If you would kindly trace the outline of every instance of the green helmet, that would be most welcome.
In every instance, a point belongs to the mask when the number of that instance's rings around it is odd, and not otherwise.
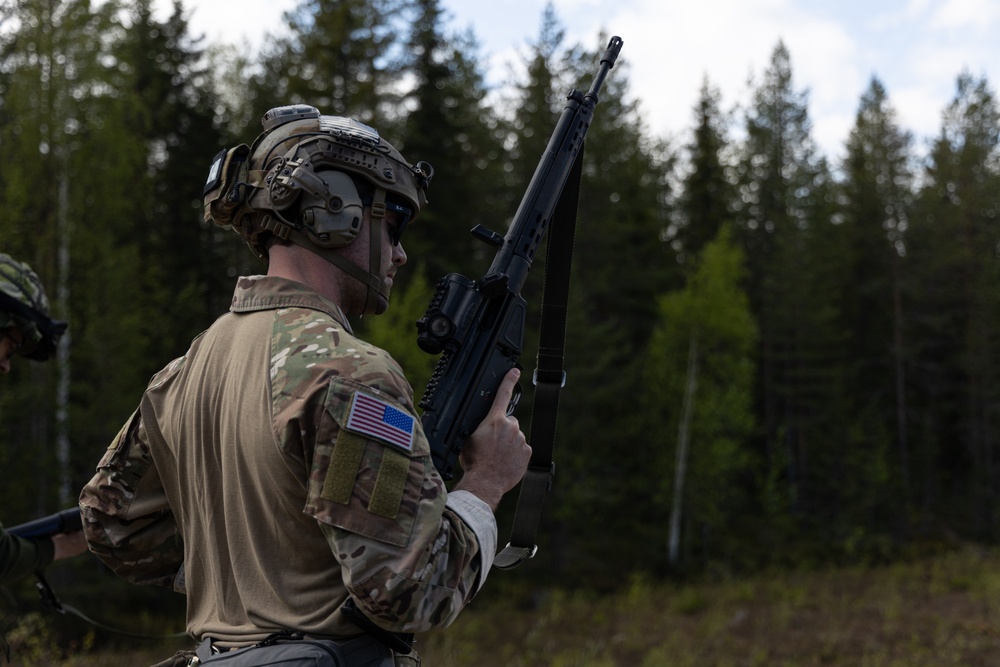
[[[37,274],[25,263],[18,262],[6,254],[0,253],[0,329],[18,328],[24,339],[18,350],[19,355],[32,359],[42,361],[53,356],[60,338],[67,329],[67,323],[51,319],[49,315],[49,303]]]
[[[388,299],[388,287],[383,284],[373,258],[367,270],[348,262],[335,251],[353,242],[360,232],[363,209],[370,206],[374,224],[370,225],[372,248],[380,243],[381,218],[388,211],[396,211],[400,220],[393,242],[426,203],[426,191],[434,172],[427,162],[410,163],[373,128],[350,118],[322,115],[317,108],[303,104],[272,108],[262,118],[263,131],[251,146],[242,145],[220,152],[213,162],[204,191],[205,219],[238,232],[257,256],[267,263],[267,242],[273,235],[312,250],[367,285],[370,292],[365,312],[382,312]]]

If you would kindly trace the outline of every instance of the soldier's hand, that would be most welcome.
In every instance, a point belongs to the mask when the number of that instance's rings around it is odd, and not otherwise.
[[[54,560],[60,560],[80,555],[88,550],[88,544],[83,532],[78,530],[70,533],[64,533],[53,535],[52,539],[54,546]]]
[[[468,491],[485,501],[495,511],[502,497],[522,479],[531,455],[531,449],[515,417],[505,414],[521,372],[515,368],[508,372],[500,384],[490,411],[479,426],[471,435],[464,445],[460,455],[460,461],[465,474],[455,488]]]

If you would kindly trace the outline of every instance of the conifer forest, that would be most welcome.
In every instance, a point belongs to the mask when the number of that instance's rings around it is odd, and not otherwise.
[[[754,74],[749,104],[725,110],[710,73],[677,141],[654,136],[643,121],[642,92],[629,85],[628,34],[625,47],[605,85],[587,138],[568,313],[566,371],[554,451],[557,472],[545,505],[537,557],[508,576],[606,590],[631,577],[677,577],[842,563],[886,562],[954,543],[1000,543],[1000,107],[990,81],[956,71],[954,93],[927,151],[897,119],[892,94],[875,75],[860,98],[841,161],[827,159],[812,138],[808,94],[797,86],[788,49],[778,42],[766,67]],[[388,314],[355,322],[359,335],[393,353],[419,396],[437,360],[417,348],[415,321],[424,313],[438,278],[453,271],[477,278],[495,251],[468,233],[476,223],[504,233],[571,89],[589,87],[609,35],[567,35],[551,6],[538,14],[538,29],[524,49],[520,79],[497,91],[487,87],[476,35],[446,30],[439,0],[304,0],[258,53],[213,45],[191,31],[179,0],[167,19],[155,19],[150,0],[23,0],[2,4],[0,44],[0,250],[32,265],[46,287],[55,317],[70,323],[55,360],[43,364],[22,360],[0,382],[0,518],[7,527],[72,506],[105,450],[137,405],[147,381],[229,306],[236,277],[265,270],[236,234],[203,221],[202,188],[216,152],[256,138],[266,109],[301,102],[373,125],[411,161],[426,160],[436,168],[428,206],[402,239],[410,262],[399,273]],[[530,315],[523,366],[533,369],[544,261],[537,261],[525,289]],[[113,576],[94,560],[61,589],[105,586]],[[513,495],[500,509],[501,545],[514,509]],[[526,432],[530,421],[530,383],[517,413]]]

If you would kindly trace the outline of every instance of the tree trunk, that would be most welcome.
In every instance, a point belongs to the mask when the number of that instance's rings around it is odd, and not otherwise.
[[[690,437],[690,425],[697,386],[698,346],[697,333],[692,332],[690,343],[686,383],[683,401],[681,420],[679,424],[673,504],[671,512],[668,559],[672,565],[678,563],[682,515],[683,493],[689,453]]]
[[[72,489],[70,458],[69,392],[70,384],[70,344],[71,332],[68,330],[60,339],[56,352],[57,374],[56,407],[56,450],[59,500],[62,507],[76,502],[76,495]],[[60,316],[67,319],[70,311],[70,240],[68,180],[65,170],[60,176],[58,195],[58,267],[56,299]]]
[[[898,271],[899,261],[898,256],[893,258],[893,303],[894,345],[893,353],[895,369],[897,438],[899,454],[900,477],[902,486],[901,521],[902,528],[907,529],[909,508],[911,503],[910,490],[910,474],[909,447],[907,427],[906,373],[903,344],[903,310]]]

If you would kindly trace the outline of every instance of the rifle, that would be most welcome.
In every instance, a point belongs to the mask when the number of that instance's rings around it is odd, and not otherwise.
[[[82,530],[81,510],[77,507],[66,509],[54,514],[8,528],[7,532],[12,535],[23,538],[34,539],[49,537],[58,534]]]
[[[527,305],[520,293],[535,254],[561,199],[572,171],[578,178],[584,140],[606,75],[614,65],[623,42],[618,36],[612,38],[600,61],[600,68],[588,93],[573,89],[567,96],[566,105],[504,238],[480,224],[471,230],[473,237],[499,248],[487,272],[476,281],[452,272],[440,279],[426,314],[417,322],[419,348],[431,354],[442,354],[419,405],[423,409],[422,424],[430,445],[434,465],[446,480],[451,479],[463,444],[488,413],[502,378],[517,363],[522,350]],[[541,346],[539,350],[539,366],[532,381],[564,383],[565,374],[561,372],[561,339],[558,377],[543,377]],[[512,414],[522,393],[518,386],[507,410]],[[570,225],[575,225],[575,201],[561,204],[572,207]],[[577,194],[577,189],[569,188],[567,193]]]
[[[14,526],[6,530],[7,533],[21,538],[34,539],[45,538],[64,533],[70,533],[82,530],[82,515],[79,507],[65,509],[54,514]],[[41,569],[34,573],[37,580],[35,585],[43,605],[60,614],[70,613],[98,628],[123,636],[136,638],[161,640],[186,636],[186,632],[161,635],[151,635],[124,630],[109,626],[89,617],[73,606],[61,602],[48,582]]]

